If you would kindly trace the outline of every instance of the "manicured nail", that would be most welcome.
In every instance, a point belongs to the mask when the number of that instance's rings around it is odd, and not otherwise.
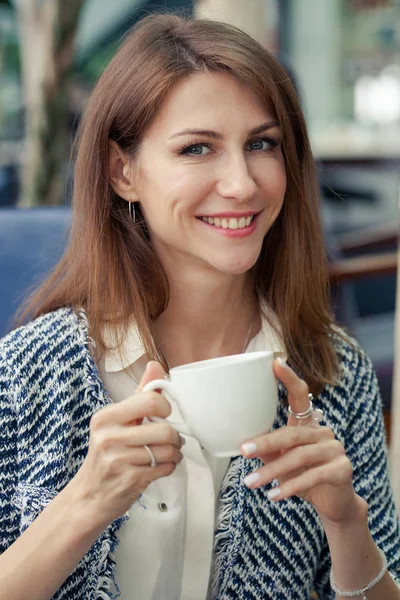
[[[281,489],[278,487],[276,487],[268,491],[267,496],[268,499],[271,500],[276,499],[281,493]]]
[[[280,366],[285,369],[288,368],[287,362],[281,357],[278,357],[277,360]]]
[[[243,481],[247,487],[250,487],[260,480],[260,476],[258,473],[254,472],[245,477]]]
[[[242,446],[242,450],[245,455],[249,455],[253,454],[256,450],[257,448],[255,443],[251,442],[247,443],[244,443]]]

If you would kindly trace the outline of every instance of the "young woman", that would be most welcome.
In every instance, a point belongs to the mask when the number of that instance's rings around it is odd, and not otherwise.
[[[400,548],[399,528],[387,475],[385,442],[377,382],[368,357],[334,325],[329,307],[325,256],[318,215],[318,189],[304,120],[290,80],[272,56],[245,33],[221,23],[186,20],[170,15],[148,16],[136,26],[100,78],[87,107],[80,130],[75,179],[74,216],[69,247],[54,273],[41,287],[27,308],[32,321],[10,333],[0,344],[0,600],[97,599],[119,597],[125,600],[284,599],[307,600],[313,588],[324,600],[349,595],[376,600],[399,600]],[[273,431],[245,443],[235,459],[212,459],[193,438],[183,438],[166,423],[150,423],[145,417],[170,415],[171,406],[158,392],[141,392],[147,381],[163,376],[169,367],[204,359],[268,348],[280,354],[273,367],[280,382],[279,405]],[[324,413],[325,426],[316,423],[309,394]]]

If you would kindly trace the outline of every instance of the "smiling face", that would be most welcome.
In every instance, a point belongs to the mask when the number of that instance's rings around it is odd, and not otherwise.
[[[155,119],[145,134],[131,170],[133,197],[139,201],[149,231],[152,244],[162,262],[177,268],[203,268],[236,275],[244,273],[253,267],[259,255],[264,238],[281,210],[286,187],[285,165],[281,149],[281,131],[275,118],[254,91],[233,76],[221,73],[202,73],[189,76],[176,85],[165,99]]]

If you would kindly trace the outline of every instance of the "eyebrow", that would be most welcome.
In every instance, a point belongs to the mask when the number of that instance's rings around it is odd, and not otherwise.
[[[172,135],[169,139],[187,135],[192,135],[205,136],[210,138],[219,140],[223,139],[223,135],[217,132],[209,130],[187,129]],[[271,121],[262,124],[252,129],[249,133],[250,136],[256,135],[265,131],[269,129],[279,127],[280,125],[278,121]]]

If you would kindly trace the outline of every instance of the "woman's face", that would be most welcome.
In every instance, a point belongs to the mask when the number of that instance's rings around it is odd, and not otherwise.
[[[280,212],[284,199],[286,184],[285,165],[281,149],[281,133],[279,124],[253,90],[231,75],[219,73],[202,73],[189,76],[176,85],[166,98],[152,124],[146,132],[134,164],[135,196],[139,201],[149,232],[152,244],[163,263],[171,265],[174,269],[197,268],[210,269],[227,274],[242,274],[252,268],[259,256],[264,238]]]

